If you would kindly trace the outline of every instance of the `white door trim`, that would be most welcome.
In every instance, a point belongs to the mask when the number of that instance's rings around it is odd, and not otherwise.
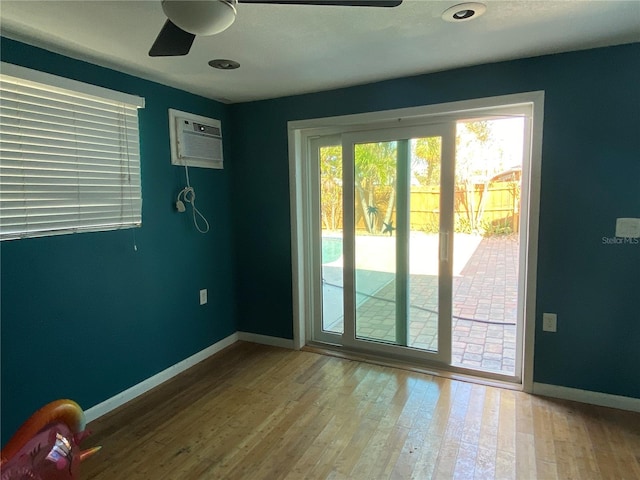
[[[472,100],[342,116],[293,121],[288,122],[289,154],[292,263],[293,327],[295,348],[300,348],[306,344],[306,321],[313,313],[313,304],[307,300],[313,298],[310,282],[312,266],[304,254],[307,250],[312,233],[306,220],[312,212],[308,195],[309,187],[306,183],[308,179],[307,145],[309,139],[315,136],[384,128],[434,123],[477,116],[497,115],[504,114],[510,107],[519,112],[525,104],[532,107],[529,177],[527,186],[528,204],[528,213],[526,275],[524,287],[524,328],[522,382],[523,391],[533,391],[534,343],[536,315],[535,307],[536,293],[540,184],[544,101],[544,91],[534,91]]]

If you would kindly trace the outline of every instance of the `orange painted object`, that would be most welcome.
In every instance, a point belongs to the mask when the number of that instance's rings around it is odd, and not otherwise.
[[[84,412],[75,401],[63,399],[48,404],[33,414],[20,428],[1,451],[0,472],[0,480],[16,480],[26,478],[36,480],[73,480],[78,478],[79,463],[98,451],[101,447],[95,447],[81,452],[79,444],[87,436]]]

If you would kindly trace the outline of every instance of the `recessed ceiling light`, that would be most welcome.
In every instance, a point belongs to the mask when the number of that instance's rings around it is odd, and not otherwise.
[[[217,69],[226,70],[231,70],[236,69],[240,67],[239,63],[235,61],[226,59],[215,59],[208,62],[209,66]]]
[[[469,2],[456,5],[449,8],[443,12],[442,17],[445,21],[452,22],[457,22],[468,21],[477,18],[486,12],[486,5],[474,2]]]

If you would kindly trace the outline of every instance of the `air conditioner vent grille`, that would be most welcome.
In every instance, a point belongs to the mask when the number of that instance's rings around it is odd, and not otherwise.
[[[172,164],[177,165],[219,169],[223,168],[223,145],[220,121],[171,109],[169,111],[170,126],[171,154]]]

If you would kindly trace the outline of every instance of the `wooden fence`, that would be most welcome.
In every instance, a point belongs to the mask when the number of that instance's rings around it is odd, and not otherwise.
[[[455,231],[465,233],[478,232],[485,235],[508,234],[518,232],[520,205],[520,181],[506,181],[471,185],[457,185],[454,194],[454,215]],[[412,230],[434,233],[439,232],[440,187],[412,187],[410,195],[410,225]],[[376,213],[367,213],[360,202],[356,205],[356,229],[361,232],[367,232],[367,227],[364,215],[369,215],[369,220],[373,224],[375,233],[382,233],[388,212],[389,200],[393,198],[391,187],[378,187],[371,197],[367,191],[363,198],[371,199]],[[328,202],[323,202],[322,213],[323,229],[338,230],[342,228],[342,212],[341,197],[333,192]],[[390,218],[393,225],[397,225],[396,219],[395,205],[393,205]]]

